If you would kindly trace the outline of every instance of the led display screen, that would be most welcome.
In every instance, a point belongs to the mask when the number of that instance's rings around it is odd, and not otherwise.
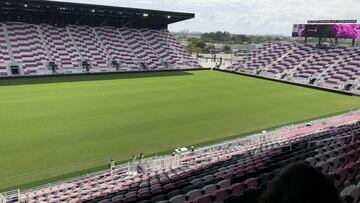
[[[292,36],[297,37],[316,37],[337,38],[360,39],[360,24],[295,24],[293,27]]]

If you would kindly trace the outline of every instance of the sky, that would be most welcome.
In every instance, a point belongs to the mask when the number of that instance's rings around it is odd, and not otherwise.
[[[306,23],[307,20],[314,20],[325,19],[330,20],[335,19],[339,20],[360,19],[360,0],[59,0],[57,1],[84,3],[128,7],[186,12],[195,13],[195,19],[173,24],[169,26],[170,31],[178,31],[187,30],[191,32],[200,32],[227,31],[236,34],[270,34],[291,35],[292,25],[298,23]]]

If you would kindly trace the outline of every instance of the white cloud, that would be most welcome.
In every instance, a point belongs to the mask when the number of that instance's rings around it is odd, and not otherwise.
[[[189,12],[197,14],[195,19],[194,19],[170,25],[170,30],[177,31],[185,29],[204,32],[222,30],[242,34],[281,34],[290,35],[292,24],[297,23],[304,23],[309,19],[358,19],[360,15],[360,0],[129,0],[65,0],[72,2],[98,4],[128,7]]]

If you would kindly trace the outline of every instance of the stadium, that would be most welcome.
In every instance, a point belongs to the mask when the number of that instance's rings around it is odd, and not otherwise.
[[[50,203],[65,202],[124,203],[128,202],[151,203],[189,203],[234,202],[257,203],[270,184],[292,163],[302,161],[329,178],[345,203],[360,201],[360,47],[355,46],[355,40],[360,39],[359,24],[355,21],[310,21],[306,24],[295,24],[292,36],[305,38],[305,42],[269,42],[256,47],[250,54],[225,67],[204,68],[167,28],[171,24],[195,18],[195,14],[190,13],[38,0],[5,0],[0,3],[0,203]],[[352,46],[338,46],[338,39],[352,39]],[[317,45],[307,44],[308,37],[320,39]],[[333,46],[324,45],[324,39],[335,39]]]

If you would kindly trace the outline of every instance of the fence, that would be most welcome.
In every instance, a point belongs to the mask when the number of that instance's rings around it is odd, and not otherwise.
[[[234,147],[241,153],[242,153],[260,148],[261,152],[261,148],[265,147],[273,143],[280,143],[284,138],[284,133],[275,133],[280,131],[289,131],[315,125],[321,125],[333,119],[341,118],[347,116],[360,114],[360,111],[356,111],[342,115],[331,117],[331,118],[322,119],[307,123],[303,124],[283,127],[278,129],[271,132],[261,133],[246,137],[228,141],[214,145],[198,149],[194,152],[190,151],[184,153],[178,157],[165,156],[161,157],[156,157],[152,160],[148,162],[147,171],[156,171],[161,169],[165,170],[173,168],[180,167],[184,164],[183,160],[191,159],[193,157],[198,155],[207,154],[218,151],[223,150],[231,151]],[[328,130],[328,128],[322,128],[322,129],[308,133],[304,133],[299,137],[305,137],[311,134],[319,132]],[[327,125],[337,126],[355,122],[358,120],[351,120],[350,122],[340,123],[338,125],[332,123]],[[290,148],[292,143],[289,143]]]
[[[7,202],[5,197],[4,196],[0,194],[0,203],[6,203]]]
[[[0,203],[18,202],[20,202],[19,198],[20,196],[20,189],[16,189],[18,190],[11,191],[6,193],[0,194]]]
[[[308,144],[308,148],[310,148],[311,144],[314,143],[314,144],[323,143],[329,141],[336,141],[345,139],[350,138],[351,138],[351,142],[353,143],[357,139],[357,135],[353,134],[351,135],[350,135],[339,137],[329,138],[320,140],[312,141],[309,139]]]
[[[130,162],[122,165],[116,168],[116,172],[124,175],[124,177],[134,175],[136,175],[136,167],[140,165],[146,174],[162,170],[176,169],[185,165],[188,164],[187,160],[190,160],[194,157],[206,154],[210,155],[218,152],[222,150],[229,152],[233,151],[235,155],[247,152],[255,152],[257,149],[261,151],[274,143],[278,143],[280,145],[286,145],[291,147],[291,142],[285,138],[291,138],[291,135],[288,135],[289,132],[315,125],[322,125],[326,126],[327,121],[332,121],[354,115],[360,115],[360,111],[354,111],[354,112],[315,121],[297,125],[293,125],[280,128],[271,132],[259,133],[244,138],[240,138],[205,147],[199,148],[194,151],[189,151],[180,155],[172,156],[174,155],[157,156],[134,162]],[[21,194],[19,189],[15,191],[11,191],[0,195],[0,203],[4,203],[7,199],[10,202],[23,202],[27,200],[21,200]],[[103,171],[94,173],[72,179],[65,181],[61,181],[38,187],[26,191],[24,192],[29,192],[55,185],[67,183],[102,174],[109,172],[110,171]],[[306,132],[299,134],[293,137],[299,138],[306,137],[315,133],[328,130],[328,128],[324,127],[316,131]],[[331,122],[327,124],[331,126],[336,126],[348,124],[358,121],[357,119],[344,122],[340,122],[337,124]],[[194,167],[198,164],[203,164],[201,163],[216,161],[215,156],[207,156],[211,159],[205,159],[195,164]],[[309,143],[312,142],[309,136]]]

